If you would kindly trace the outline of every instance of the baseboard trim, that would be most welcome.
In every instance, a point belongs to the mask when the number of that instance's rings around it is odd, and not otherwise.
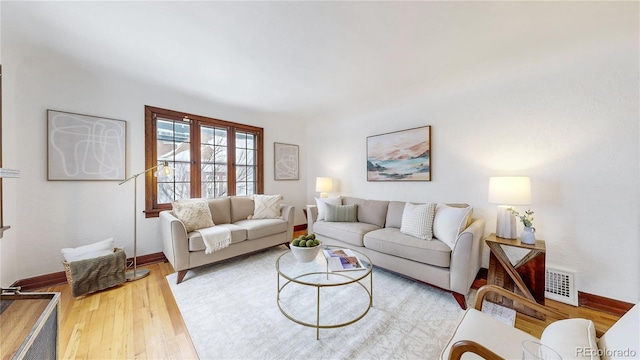
[[[600,311],[618,316],[622,316],[632,308],[634,304],[618,300],[578,291],[578,305]]]
[[[635,304],[622,301],[588,293],[578,291],[578,306],[584,307],[618,316],[622,316],[634,306]],[[477,289],[487,283],[488,268],[480,268],[472,287],[472,288]]]
[[[65,283],[67,282],[65,271],[52,273],[15,281],[11,286],[14,287],[20,287],[22,291],[30,291]],[[137,257],[137,266],[141,266],[153,264],[155,263],[166,262],[167,260],[163,252],[154,253]],[[133,262],[133,258],[127,258],[127,266],[132,266]]]
[[[300,225],[294,225],[294,232],[297,231],[302,231],[307,229],[307,224],[302,224]]]

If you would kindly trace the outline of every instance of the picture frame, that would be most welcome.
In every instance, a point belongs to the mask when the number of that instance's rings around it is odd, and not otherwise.
[[[126,121],[88,115],[52,110],[48,109],[47,114],[47,175],[49,181],[84,181],[88,180],[99,181],[124,181],[126,172],[126,136],[127,130]]]
[[[274,142],[274,180],[299,180],[299,145],[280,143]]]
[[[431,161],[431,126],[424,126],[415,128],[371,136],[367,137],[367,181],[431,181],[432,176]]]

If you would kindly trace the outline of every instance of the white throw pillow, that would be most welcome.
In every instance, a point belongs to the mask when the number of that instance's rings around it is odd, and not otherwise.
[[[254,202],[254,210],[253,214],[248,216],[248,219],[282,219],[280,206],[281,206],[282,195],[252,195],[251,198]]]
[[[540,343],[549,347],[557,352],[564,359],[600,359],[597,343],[595,327],[592,321],[582,318],[573,318],[556,321],[548,325],[543,332],[541,336]]]
[[[318,211],[318,215],[316,221],[324,221],[326,217],[327,210],[325,204],[340,205],[342,205],[342,201],[340,197],[335,197],[337,198],[315,198],[316,204]]]
[[[420,204],[415,204],[407,202],[403,211],[400,232],[411,236],[430,241],[433,237],[433,223],[436,210],[436,203]]]
[[[212,219],[212,216],[207,201],[203,200],[199,200],[193,201],[189,200],[187,201],[177,201],[173,203],[173,212],[176,217],[183,222],[187,232],[190,232],[215,225]]]
[[[440,240],[449,246],[453,251],[459,234],[465,229],[473,208],[470,206],[463,208],[449,206],[445,204],[438,204],[436,210],[434,219],[433,232],[434,237]]]
[[[114,242],[113,237],[105,240],[91,244],[77,247],[75,248],[65,248],[61,249],[62,254],[64,258],[67,262],[77,261],[111,254],[114,250]]]

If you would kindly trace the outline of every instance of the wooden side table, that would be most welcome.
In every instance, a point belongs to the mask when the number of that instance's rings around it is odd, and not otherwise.
[[[490,250],[490,259],[487,282],[501,287],[541,304],[545,304],[545,258],[546,252],[545,241],[537,239],[535,245],[522,244],[520,239],[506,239],[498,237],[493,232],[485,240]],[[522,313],[539,318],[544,318],[543,315],[514,303],[510,300],[494,294],[487,299],[493,302],[516,310]],[[528,253],[515,264],[512,264],[504,250],[503,246],[519,248],[528,250]]]

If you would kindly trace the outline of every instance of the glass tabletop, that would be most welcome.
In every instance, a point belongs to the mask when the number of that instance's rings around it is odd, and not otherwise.
[[[355,250],[342,247],[321,245],[318,254],[314,260],[310,262],[304,263],[299,262],[294,256],[291,251],[287,251],[276,260],[276,268],[279,274],[288,280],[305,285],[320,286],[335,286],[349,284],[361,280],[370,274],[372,270],[372,262],[367,256],[360,252]],[[355,269],[335,271],[329,269],[329,258],[332,255],[352,255],[356,257],[361,268],[356,265]]]

